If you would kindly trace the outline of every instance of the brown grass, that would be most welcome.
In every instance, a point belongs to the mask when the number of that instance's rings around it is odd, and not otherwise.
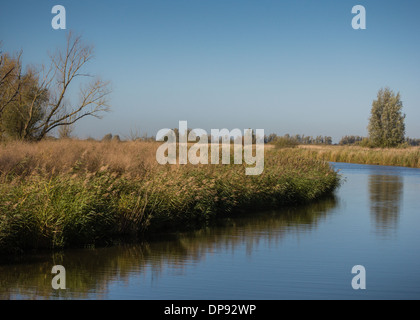
[[[24,176],[36,174],[52,174],[56,175],[66,173],[94,173],[105,168],[109,171],[128,174],[134,177],[141,177],[149,170],[156,165],[155,156],[159,143],[147,142],[108,142],[73,140],[69,140],[48,141],[42,141],[38,143],[12,142],[0,147],[0,176],[14,175],[17,176]]]
[[[303,157],[296,153],[299,149],[270,150],[266,152],[264,171],[260,176],[245,176],[245,165],[158,165],[156,159],[156,151],[160,143],[150,142],[110,142],[62,140],[33,143],[14,142],[0,146],[0,252],[17,252],[39,248],[59,248],[84,245],[110,243],[115,237],[128,236],[206,223],[213,218],[253,209],[277,207],[293,204],[301,204],[316,200],[333,192],[340,182],[340,178],[326,162]]]
[[[327,161],[377,165],[398,166],[420,168],[420,147],[394,148],[385,149],[379,148],[367,148],[356,146],[327,146],[305,145],[300,145],[298,151],[302,156]]]

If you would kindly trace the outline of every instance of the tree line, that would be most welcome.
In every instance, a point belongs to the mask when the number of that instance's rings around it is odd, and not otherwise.
[[[370,142],[368,137],[354,136],[345,136],[340,140],[339,145],[340,145],[346,146],[344,145],[363,146],[369,146]],[[401,146],[420,146],[420,139],[405,137],[402,143],[401,142]]]
[[[369,121],[368,129],[369,137],[355,136],[343,136],[338,145],[357,145],[367,147],[377,147],[386,148],[402,146],[420,146],[420,139],[414,139],[405,137],[405,120],[406,116],[402,111],[403,105],[401,98],[400,93],[395,93],[389,88],[381,88],[377,94],[377,99],[373,101]],[[297,144],[309,144],[328,145],[332,144],[332,138],[319,136],[315,138],[301,135],[292,136],[288,135],[279,138],[276,134],[271,134],[266,137],[266,143],[274,143],[283,146],[293,146]]]
[[[2,51],[0,42],[0,140],[13,139],[36,141],[43,139],[57,128],[60,136],[64,137],[70,134],[72,125],[84,117],[91,116],[100,118],[103,112],[109,111],[108,98],[110,92],[109,83],[91,75],[85,69],[86,65],[93,59],[94,55],[93,47],[84,43],[80,36],[74,36],[70,31],[66,38],[66,45],[64,49],[59,49],[54,53],[49,55],[49,65],[37,67],[31,64],[24,68],[22,60],[23,53],[12,54]],[[72,99],[70,95],[70,91],[74,92],[75,85],[79,85],[78,100]]]
[[[283,136],[278,136],[277,134],[273,133],[267,136],[267,134],[264,138],[265,143],[276,143],[279,139],[284,140],[288,140],[296,142],[297,144],[310,145],[332,145],[333,143],[332,137],[328,136],[319,136],[315,137],[311,136],[307,136],[298,134],[291,136],[290,134],[286,134]]]

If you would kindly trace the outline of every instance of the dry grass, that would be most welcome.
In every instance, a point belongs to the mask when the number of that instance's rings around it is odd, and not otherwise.
[[[67,173],[94,173],[106,167],[110,172],[125,173],[137,177],[141,177],[154,166],[156,166],[155,156],[158,143],[142,142],[106,142],[74,140],[64,139],[66,140],[48,141],[42,141],[38,143],[12,142],[0,147],[0,176],[7,176],[12,175],[21,177],[35,174],[52,175],[57,175]]]
[[[142,178],[146,175],[161,169],[156,160],[156,152],[161,142],[126,141],[128,142],[106,141],[76,140],[65,139],[61,140],[52,140],[33,143],[16,141],[0,145],[0,178],[10,177],[17,178],[24,178],[33,175],[54,176],[62,174],[79,174],[94,173],[104,170],[131,178]],[[174,165],[172,169],[179,169],[180,165]],[[221,158],[222,152],[220,144],[219,153]],[[211,154],[209,150],[209,164],[211,161]],[[233,143],[230,148],[233,154]],[[191,147],[194,143],[190,143],[187,147]]]
[[[373,148],[366,148],[355,146],[303,146],[299,146],[299,152],[302,156],[322,160],[336,162],[341,162],[376,165],[397,166],[420,168],[420,147],[396,148],[389,149]]]

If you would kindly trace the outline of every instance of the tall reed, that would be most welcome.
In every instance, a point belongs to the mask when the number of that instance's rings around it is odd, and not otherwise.
[[[245,165],[157,165],[155,159],[156,143],[126,142],[45,141],[38,144],[17,143],[0,147],[0,158],[0,252],[19,252],[41,248],[60,248],[90,245],[105,245],[123,237],[135,237],[142,234],[165,231],[180,227],[203,225],[218,216],[224,216],[248,210],[278,207],[309,202],[332,193],[339,184],[339,177],[326,162],[297,156],[293,150],[267,150],[265,157],[265,169],[260,176],[245,176]]]
[[[299,156],[321,160],[336,162],[342,162],[374,165],[395,166],[409,167],[416,168],[420,168],[420,148],[416,147],[385,149],[378,148],[374,149],[354,146],[300,146],[296,153]]]

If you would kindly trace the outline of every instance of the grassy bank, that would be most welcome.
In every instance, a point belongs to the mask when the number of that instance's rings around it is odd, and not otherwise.
[[[0,147],[0,252],[19,252],[41,248],[59,248],[112,243],[115,239],[174,228],[181,226],[203,224],[217,216],[227,215],[253,208],[269,208],[309,202],[331,193],[339,185],[339,177],[325,162],[297,157],[293,150],[266,150],[264,173],[258,176],[246,176],[244,167],[240,165],[170,166],[157,165],[155,159],[158,144],[137,142],[93,142],[70,141],[47,141],[35,144],[14,143]]]
[[[400,166],[405,167],[420,168],[420,148],[418,147],[399,148],[389,149],[373,149],[354,146],[305,146],[301,145],[293,151],[297,157],[301,157],[327,161],[352,163],[361,164],[379,165],[390,166]]]

